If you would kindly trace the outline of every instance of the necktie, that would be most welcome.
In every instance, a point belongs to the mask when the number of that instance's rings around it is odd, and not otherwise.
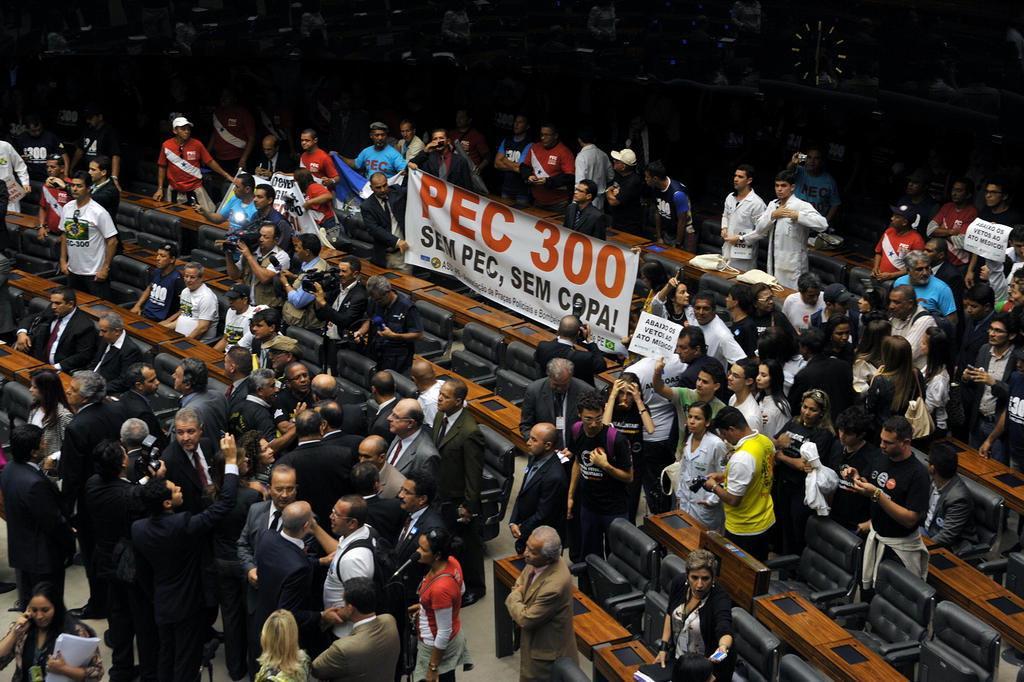
[[[273,513],[270,528],[275,531],[279,531],[279,526],[281,515],[281,511],[276,509]]]
[[[412,516],[408,516],[404,524],[401,532],[399,538],[399,543],[404,542],[408,535],[411,526]]]
[[[51,350],[57,339],[61,323],[60,319],[55,319],[49,338],[45,347],[45,354],[44,359],[49,362],[51,355]]]
[[[111,347],[109,344],[105,348],[103,353],[101,356],[100,360],[94,369],[94,371],[98,371],[99,367],[101,367]]]
[[[528,468],[523,483],[523,487],[527,486],[532,477],[536,470],[536,464],[531,464]]]
[[[200,456],[197,449],[192,455],[193,462],[202,488],[206,488],[209,484],[205,471],[200,460]]]
[[[397,235],[397,224],[394,219],[387,199],[381,202],[385,214],[385,218],[388,225],[390,229],[393,234]]]
[[[583,211],[577,206],[577,208],[574,220],[574,228],[578,230],[582,222],[583,218]]]
[[[527,580],[526,587],[528,590],[537,576],[536,571],[531,571],[531,572]]]
[[[437,443],[440,444],[443,440],[445,436],[448,429],[449,423],[448,417],[444,416],[442,420],[441,428],[438,436]]]
[[[389,463],[393,466],[395,465],[399,458],[402,450],[402,441],[399,439],[396,444],[396,448],[389,459]]]
[[[554,404],[554,414],[556,418],[563,416],[563,408],[564,396],[560,394],[553,394]]]
[[[233,383],[227,387],[227,388],[225,392],[226,397],[229,399],[231,398],[233,391],[234,387]]]

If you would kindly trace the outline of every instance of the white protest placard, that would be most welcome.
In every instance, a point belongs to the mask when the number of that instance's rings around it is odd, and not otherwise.
[[[964,249],[985,259],[1002,263],[1005,258],[1005,250],[1007,246],[1011,229],[1010,226],[991,222],[978,218],[968,226],[964,241]]]
[[[642,312],[629,346],[629,352],[642,356],[655,358],[670,357],[675,354],[678,338],[683,327],[666,319],[651,314],[647,312]]]

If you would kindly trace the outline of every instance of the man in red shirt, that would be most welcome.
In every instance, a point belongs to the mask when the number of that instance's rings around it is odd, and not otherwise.
[[[455,129],[448,132],[448,138],[452,144],[459,144],[472,162],[478,175],[491,163],[490,150],[485,138],[479,131],[472,127],[472,119],[466,110],[461,109],[456,112],[455,119]]]
[[[303,208],[311,215],[318,227],[327,230],[337,226],[337,220],[332,208],[333,194],[326,188],[314,180],[311,171],[305,168],[300,168],[295,171],[293,176],[296,183],[305,198]]]
[[[909,251],[924,250],[925,246],[924,239],[915,229],[920,219],[916,210],[907,204],[892,207],[893,213],[889,225],[876,246],[872,276],[880,281],[894,280],[906,274],[908,270],[903,258]]]
[[[233,164],[241,168],[245,167],[254,146],[255,136],[255,124],[252,116],[246,109],[237,104],[235,93],[229,89],[223,89],[219,107],[214,110],[212,117],[212,125],[213,131],[210,136],[209,149],[214,158],[229,167]]]
[[[60,227],[61,209],[71,198],[67,188],[67,180],[65,172],[64,157],[58,154],[53,154],[46,161],[46,167],[47,177],[43,184],[38,216],[39,221],[37,237],[40,241],[44,240],[47,232],[58,235],[61,233]]]
[[[300,145],[303,151],[300,157],[300,166],[307,169],[323,184],[328,187],[333,187],[338,181],[338,171],[329,155],[318,147],[318,137],[315,130],[308,128],[300,133]]]
[[[948,250],[947,261],[962,271],[970,259],[970,254],[962,248],[964,236],[968,227],[979,214],[973,203],[974,183],[968,178],[964,177],[954,181],[950,193],[951,201],[944,204],[928,224],[927,231],[928,236],[945,238]]]
[[[575,177],[575,159],[571,151],[560,142],[557,128],[551,124],[543,124],[540,129],[540,143],[531,145],[529,152],[520,165],[520,173],[524,180],[530,187],[536,207],[556,211],[564,210],[568,206]]]
[[[164,198],[164,190],[165,180],[168,188],[167,200],[173,203],[187,203],[194,199],[208,212],[215,212],[216,206],[202,186],[202,177],[201,166],[205,165],[210,169],[225,178],[228,183],[241,184],[223,169],[212,157],[206,147],[198,140],[191,137],[192,124],[186,117],[178,117],[172,120],[172,130],[175,136],[163,142],[157,161],[158,169],[157,189],[153,195],[153,199],[161,202]]]

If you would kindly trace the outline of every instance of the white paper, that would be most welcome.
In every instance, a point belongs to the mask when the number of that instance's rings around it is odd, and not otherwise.
[[[1005,258],[1005,250],[1007,246],[1011,229],[1010,226],[994,223],[977,218],[968,226],[965,236],[963,249],[985,259],[1002,263]]]
[[[187,336],[193,332],[198,325],[198,320],[186,316],[183,314],[177,318],[175,326],[175,331],[185,336]]]
[[[670,357],[674,355],[679,335],[683,327],[664,318],[643,311],[641,315],[630,343],[629,352],[646,357]]]
[[[74,667],[82,667],[90,660],[97,650],[99,645],[99,638],[85,638],[67,634],[59,634],[54,649],[54,654],[60,653],[67,664]],[[71,682],[71,678],[65,676],[47,672],[46,682]]]
[[[12,177],[7,179],[6,183],[8,190],[8,200],[10,204],[18,201],[26,195],[23,186]]]

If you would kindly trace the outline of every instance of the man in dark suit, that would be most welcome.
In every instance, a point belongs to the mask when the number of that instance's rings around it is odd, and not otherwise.
[[[424,418],[422,408],[417,400],[412,398],[398,400],[388,419],[391,430],[395,437],[386,454],[386,461],[404,475],[408,476],[409,472],[416,468],[427,467],[435,474],[439,471],[440,457],[433,441],[429,425],[423,425]]]
[[[388,444],[381,436],[371,435],[362,440],[357,449],[359,463],[367,462],[373,465],[378,471],[378,479],[379,485],[378,492],[381,498],[388,499],[397,499],[403,483],[406,477],[387,461]]]
[[[253,369],[253,356],[250,349],[235,345],[225,353],[224,369],[231,383],[225,391],[225,397],[228,403],[228,415],[237,411],[240,403],[244,401],[250,390],[251,385],[248,379]]]
[[[167,446],[168,441],[167,436],[155,414],[149,401],[151,396],[155,395],[160,385],[155,369],[147,363],[137,362],[127,367],[124,378],[129,385],[128,389],[118,397],[125,419],[138,418],[145,422],[149,430],[149,434],[157,439],[156,446],[162,449]]]
[[[221,455],[214,448],[213,441],[204,436],[204,430],[198,414],[193,408],[183,408],[176,413],[172,430],[172,443],[163,451],[162,459],[166,466],[167,478],[178,486],[183,500],[181,504],[182,509],[191,513],[197,513],[209,504],[214,480],[211,471],[214,467],[215,459]]]
[[[464,155],[456,151],[450,143],[446,128],[437,128],[431,132],[431,138],[422,151],[415,157],[409,161],[408,167],[412,169],[418,169],[442,179],[469,191],[476,191],[473,182],[471,163]]]
[[[216,501],[206,511],[196,514],[181,510],[183,501],[182,491],[172,480],[152,478],[145,487],[143,498],[149,517],[132,523],[131,538],[136,551],[137,570],[140,583],[153,603],[160,644],[158,663],[161,682],[196,682],[200,666],[204,635],[208,632],[207,609],[216,603],[212,593],[212,585],[203,580],[202,556],[216,525],[229,514],[234,505],[238,483],[237,452],[233,436],[227,435],[219,443],[225,459],[224,483]]]
[[[368,299],[365,286],[359,279],[361,268],[361,260],[354,256],[345,256],[337,264],[340,288],[332,298],[328,300],[328,292],[324,292],[320,283],[315,283],[314,311],[317,319],[327,322],[327,338],[334,341],[340,340],[343,334],[364,318],[368,303]]]
[[[16,350],[28,353],[37,359],[50,364],[67,373],[87,368],[95,355],[97,343],[97,333],[90,317],[76,308],[76,293],[74,289],[65,287],[57,289],[50,294],[50,308],[46,311],[30,316],[23,320],[17,332]]]
[[[607,216],[592,204],[597,192],[597,185],[591,179],[584,179],[577,182],[574,188],[573,201],[567,206],[563,227],[606,241]]]
[[[256,608],[251,618],[250,639],[250,658],[258,657],[261,651],[260,636],[264,622],[276,609],[285,609],[293,615],[299,629],[299,646],[307,651],[318,651],[317,636],[321,628],[342,623],[336,607],[319,611],[313,608],[312,592],[315,558],[305,552],[303,539],[311,532],[314,521],[309,503],[298,501],[289,505],[283,511],[281,532],[268,532],[260,540],[255,557],[259,583]]]
[[[106,617],[106,598],[108,589],[103,580],[96,577],[92,560],[94,536],[85,501],[85,488],[87,480],[95,468],[94,453],[98,444],[104,440],[118,441],[120,434],[120,428],[125,418],[121,405],[117,402],[104,400],[106,393],[105,379],[95,372],[80,370],[73,375],[67,397],[70,405],[75,414],[65,431],[58,471],[62,481],[61,498],[65,515],[71,518],[77,533],[90,588],[89,602],[82,609],[72,609],[72,616],[86,619]]]
[[[11,456],[13,461],[7,464],[0,475],[0,482],[6,515],[8,564],[19,571],[19,601],[27,605],[33,586],[42,581],[52,582],[59,594],[63,596],[65,561],[74,553],[74,540],[70,525],[62,512],[57,486],[40,470],[45,454],[42,444],[42,429],[36,425],[25,424],[15,427],[11,435]],[[6,592],[14,587],[8,584]]]
[[[17,327],[14,318],[14,307],[11,289],[8,285],[9,275],[13,267],[13,261],[0,253],[0,335],[7,335],[13,333]]]
[[[567,442],[566,433],[578,416],[577,403],[580,396],[595,389],[573,376],[574,367],[571,361],[563,358],[555,358],[547,363],[547,376],[531,383],[527,388],[521,408],[520,432],[524,440],[528,438],[530,431],[536,423],[547,422],[555,424],[559,434],[559,449]]]
[[[390,186],[384,173],[377,172],[368,177],[372,196],[363,201],[359,208],[364,227],[373,240],[374,248],[371,262],[380,267],[404,267],[403,254],[408,247],[405,238],[404,226],[406,198],[404,188]]]
[[[352,483],[355,493],[363,497],[367,504],[367,524],[371,526],[393,546],[396,542],[406,517],[405,513],[402,509],[400,500],[396,498],[387,499],[380,496],[379,472],[371,462],[361,462],[352,469]]]
[[[988,340],[988,328],[994,313],[995,297],[993,289],[987,283],[978,283],[971,287],[964,293],[963,302],[965,324],[956,361],[955,377],[960,377],[967,366],[974,363],[981,348]]]
[[[294,450],[280,459],[277,463],[291,465],[297,471],[298,500],[308,502],[312,508],[318,522],[329,531],[330,527],[329,517],[332,509],[339,497],[352,493],[351,470],[356,460],[355,454],[352,450],[333,447],[322,442],[321,436],[325,423],[318,412],[310,409],[295,416],[295,427],[298,444]]]
[[[361,433],[365,431],[366,421],[362,404],[350,404],[344,405],[332,399],[318,403],[316,409],[325,422],[324,433],[321,441],[334,447],[341,447],[355,452],[363,437]]]
[[[820,389],[829,396],[831,403],[831,419],[835,420],[841,412],[853,404],[855,397],[852,385],[852,367],[850,363],[828,355],[825,351],[826,339],[823,329],[812,327],[802,331],[799,340],[800,351],[808,363],[796,374],[788,397],[793,414],[799,414],[804,392],[813,389]]]
[[[568,486],[565,470],[557,455],[558,432],[554,424],[541,422],[533,426],[527,440],[529,463],[518,495],[509,518],[509,524],[517,553],[523,553],[527,540],[534,529],[540,526],[549,526],[557,530],[565,546],[565,514]]]
[[[566,315],[560,321],[556,339],[539,343],[534,354],[535,361],[542,372],[546,373],[548,362],[554,358],[565,358],[573,363],[573,374],[575,378],[594,386],[594,375],[604,371],[606,366],[604,358],[597,346],[591,339],[589,325],[584,324],[574,315]],[[585,351],[578,350],[574,347],[578,341]]]
[[[124,328],[123,320],[117,313],[105,313],[97,323],[100,344],[88,367],[103,376],[107,383],[108,394],[119,394],[131,388],[131,383],[127,375],[127,370],[131,365],[142,361],[142,352],[134,341],[129,338]]]
[[[129,482],[129,455],[119,443],[105,443],[96,454],[98,472],[88,479],[86,500],[96,537],[95,563],[97,575],[109,585],[108,600],[109,636],[112,652],[111,680],[115,682],[131,682],[136,675],[134,668],[134,644],[138,643],[140,672],[143,680],[157,679],[158,643],[151,602],[146,598],[135,581],[127,580],[125,575],[118,573],[118,543],[130,542],[131,523],[144,517],[142,497],[143,487]],[[162,463],[154,478],[163,478],[164,470]]]
[[[418,540],[420,535],[432,529],[446,527],[440,513],[431,508],[438,492],[436,476],[428,470],[419,469],[410,473],[403,484],[399,495],[402,509],[407,516],[399,533],[395,547],[395,564],[400,568],[408,561],[412,562],[401,572],[401,580],[405,589],[406,603],[410,605],[417,602],[417,589],[423,577],[426,573],[427,567],[417,561]]]
[[[366,429],[367,435],[377,435],[382,437],[390,444],[394,437],[390,429],[388,418],[398,401],[394,379],[391,374],[385,371],[378,371],[371,379],[370,385],[371,391],[371,400],[366,403],[367,424]]]
[[[463,539],[462,549],[455,554],[462,567],[466,589],[461,606],[470,606],[486,594],[484,570],[484,549],[480,534],[480,493],[483,482],[483,468],[485,441],[472,414],[463,407],[468,391],[466,383],[454,378],[445,382],[440,391],[432,435],[441,458],[439,494],[442,517],[447,527]]]
[[[247,165],[252,171],[254,175],[265,178],[270,178],[275,172],[290,173],[297,168],[296,162],[289,154],[282,150],[276,136],[269,134],[262,139],[260,149],[251,156]]]
[[[958,555],[962,550],[978,541],[974,520],[974,499],[966,484],[957,472],[958,462],[957,449],[947,442],[939,442],[932,445],[929,451],[928,470],[932,480],[933,495],[938,494],[934,507],[930,507],[922,525],[926,534],[936,545],[948,548]]]
[[[207,366],[203,361],[193,358],[184,358],[174,370],[174,389],[182,394],[181,403],[182,407],[190,407],[199,415],[200,423],[210,438],[216,438],[228,430],[228,420],[227,399],[221,391],[208,391],[209,374]]]
[[[947,260],[948,248],[948,243],[946,239],[938,237],[933,237],[927,241],[924,249],[929,258],[934,276],[949,286],[959,310],[962,303],[964,291],[964,280],[962,272]]]
[[[992,432],[1000,414],[1007,407],[1008,399],[1005,387],[1015,367],[1014,348],[1019,332],[1017,318],[1010,313],[1000,312],[993,315],[989,322],[988,342],[981,347],[973,363],[964,370],[961,376],[970,447],[979,448]],[[1002,439],[995,439],[989,456],[1002,462],[1007,463],[1006,447]],[[1001,391],[993,390],[1000,382],[1003,387]]]

